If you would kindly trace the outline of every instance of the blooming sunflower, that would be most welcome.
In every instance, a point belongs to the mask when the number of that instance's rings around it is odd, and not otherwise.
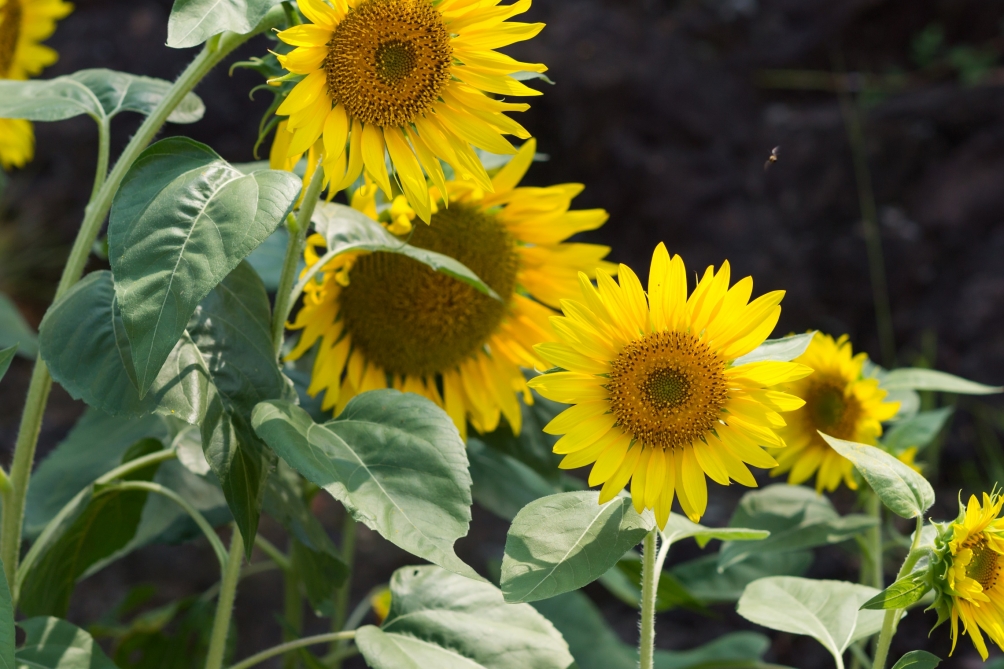
[[[54,33],[57,20],[63,18],[72,10],[72,5],[61,0],[0,0],[0,79],[23,80],[40,73],[42,69],[56,62],[58,55],[54,50],[39,43]],[[4,168],[20,167],[32,158],[34,147],[34,138],[32,126],[28,121],[15,119],[0,119],[0,164]]]
[[[735,365],[736,359],[756,349],[772,331],[778,319],[783,291],[770,292],[751,302],[752,278],[744,278],[729,289],[730,267],[726,261],[717,273],[710,266],[688,299],[685,265],[679,256],[670,257],[662,243],[652,257],[647,296],[634,272],[620,264],[619,284],[600,268],[595,288],[585,274],[578,275],[583,301],[565,299],[560,304],[565,315],[551,320],[562,342],[538,344],[536,352],[549,363],[566,370],[537,376],[528,384],[550,400],[573,404],[543,428],[550,434],[562,434],[553,451],[566,456],[559,466],[570,469],[593,463],[588,484],[601,485],[600,504],[614,498],[629,481],[635,509],[653,508],[660,527],[665,527],[676,494],[685,513],[696,522],[704,513],[707,503],[706,475],[725,486],[731,479],[748,486],[758,485],[744,463],[766,468],[777,464],[760,446],[784,446],[776,431],[786,424],[778,413],[797,409],[804,403],[797,397],[772,387],[807,376],[813,370],[799,363],[769,361]]]
[[[805,399],[805,406],[787,417],[787,425],[778,432],[788,446],[776,454],[779,465],[771,474],[778,475],[789,472],[788,482],[798,485],[816,474],[816,491],[834,491],[843,480],[852,490],[857,487],[853,474],[853,464],[833,450],[817,432],[821,432],[843,440],[875,445],[882,433],[882,422],[890,419],[898,412],[899,402],[884,402],[887,393],[875,378],[862,378],[862,368],[868,357],[864,352],[854,355],[846,334],[835,341],[830,335],[816,333],[806,352],[796,360],[816,371],[811,376],[786,386],[785,391]],[[903,461],[912,466],[914,450],[904,454]]]
[[[963,632],[969,635],[984,661],[989,655],[981,631],[985,632],[999,647],[1004,647],[1004,581],[1001,577],[1004,566],[1004,520],[1000,516],[1004,499],[998,494],[989,495],[984,492],[982,506],[975,495],[971,496],[967,505],[952,526],[946,554],[947,568],[938,584],[939,596],[935,604],[942,616],[949,615],[951,620],[952,652],[958,639],[958,619],[963,620]]]
[[[289,358],[295,360],[318,343],[309,394],[325,393],[322,407],[340,412],[352,397],[367,390],[390,387],[423,395],[443,407],[464,436],[468,419],[479,432],[493,431],[504,414],[515,434],[522,428],[518,392],[531,402],[521,368],[542,365],[531,346],[554,337],[548,321],[560,299],[576,289],[578,271],[599,266],[613,271],[613,265],[602,261],[610,247],[562,241],[571,235],[601,226],[608,217],[604,210],[569,211],[571,201],[582,189],[582,185],[568,184],[542,188],[516,187],[533,160],[535,145],[532,139],[492,178],[494,192],[487,194],[468,182],[446,182],[449,206],[436,209],[430,226],[414,226],[408,243],[455,258],[479,276],[501,297],[499,301],[401,254],[382,252],[340,255],[323,267],[319,278],[306,286],[303,306],[291,328],[305,330]],[[390,231],[407,229],[408,210],[398,197],[390,208]],[[373,186],[363,186],[353,199],[353,206],[373,216]],[[307,268],[318,262],[322,236],[311,235],[305,253]]]
[[[443,190],[446,182],[439,158],[448,163],[461,178],[473,180],[488,192],[493,185],[471,146],[502,154],[516,152],[503,133],[526,139],[530,134],[503,112],[526,110],[530,105],[504,102],[487,95],[526,96],[540,95],[510,75],[520,71],[544,72],[545,65],[519,62],[493,50],[535,36],[544,24],[514,23],[506,20],[530,9],[531,0],[500,6],[496,0],[333,0],[333,7],[322,0],[298,0],[301,11],[312,23],[295,26],[277,34],[282,41],[295,47],[289,54],[277,56],[282,66],[295,75],[304,75],[276,112],[287,116],[292,139],[288,147],[289,156],[303,152],[323,136],[326,175],[334,191],[348,187],[364,170],[390,199],[392,192],[385,156],[388,152],[401,187],[421,219],[429,223],[433,206],[426,183],[426,173]]]

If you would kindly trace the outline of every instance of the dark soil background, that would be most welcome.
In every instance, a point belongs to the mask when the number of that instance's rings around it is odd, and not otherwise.
[[[536,135],[551,161],[534,166],[528,179],[536,185],[572,181],[587,184],[576,206],[607,208],[612,220],[589,239],[613,245],[611,258],[632,265],[644,277],[653,247],[662,240],[695,271],[728,258],[735,276],[754,275],[758,292],[787,289],[779,333],[813,328],[850,335],[856,346],[881,361],[860,205],[847,126],[833,82],[858,92],[866,152],[885,254],[899,364],[927,364],[986,383],[1004,381],[1004,67],[1004,4],[990,0],[539,0],[529,16],[549,24],[541,36],[508,52],[523,59],[547,63],[554,82],[519,120]],[[83,118],[37,127],[37,158],[11,177],[0,219],[0,290],[12,294],[35,325],[48,304],[90,191],[97,137],[91,120]],[[170,0],[82,0],[50,41],[62,56],[46,77],[100,66],[172,80],[195,54],[164,47]],[[965,399],[942,443],[926,455],[940,496],[934,517],[954,516],[956,495],[983,490],[1004,479],[1001,401]],[[206,545],[145,548],[80,585],[70,618],[81,625],[93,622],[137,583],[156,583],[159,601],[203,591],[216,580],[215,560]],[[248,102],[248,91],[261,81],[254,73],[219,68],[198,89],[209,111],[199,124],[167,128],[207,143],[232,162],[251,160],[257,125],[269,95]],[[245,581],[238,596],[239,657],[272,645],[280,639],[281,580],[274,571]],[[730,630],[754,628],[722,606],[714,619],[675,611],[660,617],[659,646],[688,649]],[[353,604],[410,557],[362,528]],[[475,507],[472,534],[458,546],[463,558],[480,567],[500,557],[507,525]],[[0,390],[0,446],[9,460],[31,365],[18,359]],[[947,628],[926,637],[934,615],[912,612],[901,626],[891,657],[917,647],[948,657]],[[830,666],[831,660],[813,640],[776,634],[768,660],[802,668]],[[84,408],[56,387],[46,416],[39,452],[43,457],[65,434]],[[628,644],[636,642],[636,614],[594,585],[587,589]],[[811,576],[854,579],[855,559],[838,549],[819,554]],[[741,490],[735,488],[713,495],[707,524],[724,524]],[[976,667],[980,660],[966,638],[945,667]],[[123,115],[116,125],[113,154],[121,148],[140,120]],[[324,497],[316,510],[332,529],[339,523],[339,505]],[[238,53],[239,59],[261,52],[268,45],[262,37]],[[673,560],[696,556],[696,547],[675,548]],[[262,532],[278,541],[282,532],[265,522]],[[777,162],[764,169],[772,148],[779,147]]]

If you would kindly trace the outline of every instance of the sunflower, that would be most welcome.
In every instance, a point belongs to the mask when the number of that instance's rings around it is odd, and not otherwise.
[[[788,482],[798,485],[816,474],[816,491],[834,491],[842,481],[853,490],[858,486],[853,475],[853,464],[833,450],[817,432],[821,432],[843,440],[875,445],[882,434],[882,422],[890,419],[898,412],[899,402],[884,402],[887,393],[875,378],[862,378],[862,369],[868,358],[864,352],[854,355],[846,334],[835,341],[830,335],[816,333],[806,352],[796,360],[816,371],[812,376],[784,387],[786,391],[805,399],[805,406],[788,416],[788,424],[779,432],[787,445],[783,452],[776,453],[779,465],[771,474],[778,475],[789,472]],[[911,466],[914,451],[901,455],[902,460]]]
[[[492,183],[471,146],[506,155],[516,152],[503,133],[526,139],[530,134],[503,112],[527,110],[530,105],[504,102],[488,95],[529,96],[541,94],[511,76],[518,72],[545,72],[545,65],[519,62],[493,50],[534,37],[544,24],[514,23],[506,20],[530,9],[530,0],[499,6],[497,0],[334,0],[334,7],[321,0],[298,0],[301,11],[312,23],[295,26],[277,34],[282,41],[296,48],[286,55],[277,55],[281,65],[295,75],[304,75],[276,112],[287,117],[293,137],[288,147],[289,156],[303,152],[323,136],[326,175],[332,190],[340,190],[354,183],[363,169],[390,199],[393,193],[385,156],[388,152],[401,188],[422,220],[430,222],[433,204],[426,184],[426,174],[443,190],[446,181],[439,159],[448,163],[461,178],[473,180],[485,191],[492,191]]]
[[[685,513],[696,522],[704,514],[707,503],[706,475],[724,486],[732,479],[746,486],[758,485],[744,463],[766,468],[777,464],[760,446],[784,446],[776,431],[786,424],[778,413],[797,409],[804,403],[797,397],[772,387],[807,376],[812,369],[794,362],[759,362],[735,365],[736,359],[756,349],[772,331],[778,319],[783,291],[770,292],[749,303],[753,280],[747,276],[729,289],[730,267],[726,261],[717,273],[710,266],[688,299],[685,265],[679,256],[670,257],[663,243],[657,246],[652,259],[647,296],[633,270],[620,264],[618,285],[604,269],[597,270],[597,288],[585,274],[578,275],[583,301],[562,300],[564,316],[551,319],[561,343],[542,343],[534,348],[543,359],[564,370],[537,376],[528,384],[546,398],[575,405],[561,413],[544,428],[547,433],[562,435],[553,450],[566,456],[559,466],[570,469],[593,463],[588,484],[601,485],[600,504],[614,498],[630,480],[635,509],[654,508],[659,527],[665,527],[676,494]]]
[[[964,632],[970,635],[975,646],[984,660],[989,656],[981,629],[1000,647],[1004,647],[1004,581],[1001,577],[1004,566],[1004,519],[1000,518],[1003,499],[997,494],[989,495],[984,492],[982,506],[975,495],[971,496],[967,505],[952,525],[946,553],[947,568],[938,583],[939,596],[935,606],[942,615],[951,615],[952,653],[958,639],[958,619],[962,619]]]
[[[340,412],[352,397],[367,390],[390,387],[423,395],[443,407],[464,436],[468,419],[480,433],[495,430],[503,414],[517,435],[522,427],[518,394],[531,401],[521,368],[541,366],[532,345],[555,338],[548,321],[560,299],[576,290],[578,271],[599,266],[613,271],[613,266],[602,261],[610,247],[562,241],[571,235],[600,227],[608,217],[604,210],[569,211],[571,201],[583,188],[570,183],[544,188],[516,187],[534,158],[535,143],[531,139],[493,179],[493,192],[488,194],[469,182],[446,182],[449,207],[436,207],[431,226],[416,225],[407,240],[412,245],[452,256],[472,270],[501,297],[499,301],[401,254],[382,252],[340,255],[321,269],[323,276],[306,287],[303,306],[289,328],[305,330],[289,358],[296,359],[318,344],[309,394],[324,392],[323,408]],[[386,210],[390,232],[407,232],[409,209],[401,196]],[[353,207],[375,216],[374,186],[362,186],[353,196]],[[324,240],[319,234],[310,236],[305,254],[308,269],[318,261]],[[441,192],[434,187],[435,202],[442,203]]]
[[[54,50],[39,43],[54,33],[57,20],[66,16],[72,9],[72,5],[61,0],[0,0],[0,79],[23,80],[40,73],[42,69],[56,62],[58,55]],[[34,149],[34,138],[32,126],[28,121],[15,119],[0,119],[0,165],[6,169],[22,166],[32,158]]]

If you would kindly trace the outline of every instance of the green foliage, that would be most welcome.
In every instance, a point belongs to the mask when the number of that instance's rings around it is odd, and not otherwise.
[[[755,580],[769,576],[802,576],[812,564],[813,556],[810,551],[796,551],[784,553],[764,553],[751,555],[742,561],[719,572],[717,553],[708,555],[675,565],[671,569],[669,573],[685,586],[689,594],[697,600],[707,604],[722,602],[734,602],[739,599],[747,585]]]
[[[793,335],[778,339],[768,339],[753,351],[735,360],[733,364],[738,365],[755,362],[768,361],[780,361],[784,362],[791,361],[803,354],[810,344],[816,333],[811,331],[803,334]]]
[[[470,463],[470,471],[473,483],[472,490],[473,499],[484,508],[507,520],[512,520],[522,508],[537,499],[560,492],[558,488],[527,465],[515,458],[487,446],[480,439],[469,437],[467,450]]]
[[[109,258],[115,280],[115,291],[135,370],[135,384],[143,398],[176,344],[199,302],[275,230],[291,209],[300,189],[300,179],[287,172],[264,170],[244,176],[207,146],[185,138],[168,138],[146,149],[126,174],[113,203],[108,226]]]
[[[830,446],[841,455],[851,461],[885,505],[895,513],[905,518],[914,518],[921,515],[932,506],[935,500],[934,490],[927,480],[907,465],[883,450],[875,447],[842,440],[820,433]]]
[[[927,580],[928,574],[926,570],[911,573],[899,579],[862,605],[863,609],[877,610],[896,609],[904,609],[919,601],[930,589],[930,585]]]
[[[256,30],[271,8],[282,0],[231,0],[223,4],[215,0],[175,0],[168,22],[168,31],[167,46],[174,48],[186,48],[200,45],[212,37],[226,31],[242,34],[250,33]]]
[[[522,429],[518,435],[514,435],[511,427],[504,419],[496,430],[488,434],[480,435],[479,439],[487,446],[494,450],[509,456],[530,467],[542,477],[553,484],[558,484],[562,477],[558,465],[563,456],[553,453],[553,447],[558,437],[543,432],[543,427],[568,406],[545,398],[532,391],[532,403],[528,404],[520,400],[522,423]]]
[[[530,602],[555,596],[581,587],[598,578],[617,563],[626,551],[638,544],[655,525],[650,514],[640,515],[635,511],[628,496],[620,496],[603,505],[598,504],[599,493],[594,491],[560,493],[539,499],[524,507],[514,520],[508,532],[502,566],[501,587],[507,602]]]
[[[911,447],[916,447],[921,450],[931,443],[941,431],[953,413],[953,407],[945,407],[936,410],[921,412],[909,418],[895,423],[883,438],[882,443],[884,448],[896,456]]]
[[[17,669],[118,669],[88,633],[66,621],[53,617],[34,617],[20,622],[19,626],[26,632],[26,642],[16,653]]]
[[[0,380],[2,380],[6,373],[17,351],[17,345],[8,348],[0,349]]]
[[[337,419],[316,425],[307,413],[290,402],[274,401],[261,403],[255,408],[252,420],[255,430],[281,458],[310,481],[323,488],[342,503],[355,518],[405,550],[456,573],[477,578],[477,574],[454,554],[453,543],[469,531],[471,498],[471,482],[464,445],[450,418],[430,401],[413,394],[403,394],[391,389],[367,392],[353,399]]]
[[[933,669],[941,663],[941,659],[934,655],[928,652],[920,650],[914,650],[903,655],[895,664],[892,669]]]
[[[262,242],[246,259],[259,275],[268,291],[275,292],[279,284],[281,271],[290,237],[287,228],[280,226],[275,232]],[[301,259],[297,271],[298,276],[304,265]]]
[[[770,536],[760,541],[748,542],[726,542],[719,552],[718,565],[720,569],[728,569],[754,555],[794,552],[817,546],[836,544],[852,538],[866,529],[875,525],[876,521],[868,516],[853,514],[841,517],[826,498],[805,487],[776,484],[760,490],[750,491],[744,495],[730,521],[730,526],[770,531]]]
[[[913,390],[938,391],[961,394],[983,395],[999,393],[1003,391],[1002,387],[989,386],[971,381],[940,371],[921,368],[901,368],[887,372],[880,377],[880,384],[882,388],[889,390]]]
[[[713,539],[732,542],[739,541],[751,541],[762,540],[770,536],[770,531],[765,529],[753,529],[740,527],[710,528],[691,521],[685,517],[672,512],[661,532],[664,541],[674,543],[682,539],[693,537],[702,549]]]
[[[0,347],[6,348],[17,345],[19,355],[29,358],[34,358],[38,350],[37,338],[33,330],[27,323],[12,300],[0,292]]]
[[[85,69],[71,74],[47,80],[0,81],[0,118],[22,118],[34,121],[59,121],[86,114],[102,125],[121,112],[128,111],[148,115],[158,107],[172,86],[168,81],[104,69]],[[185,124],[197,122],[203,117],[205,110],[203,102],[193,93],[188,93],[173,110],[167,120],[172,123]]]
[[[840,581],[820,580],[781,576],[764,578],[753,582],[746,589],[738,604],[738,613],[750,621],[775,630],[814,637],[833,655],[838,669],[843,669],[843,652],[855,641],[867,638],[878,632],[882,625],[884,614],[878,611],[860,610],[861,605],[877,593],[876,589],[862,585]]]
[[[601,577],[600,582],[616,596],[631,607],[636,608],[641,604],[642,563],[641,556],[632,549],[615,566]],[[671,573],[663,571],[660,576],[656,594],[655,610],[659,612],[678,608],[682,608],[705,614],[711,614],[704,603],[698,600],[680,580]]]
[[[14,614],[10,590],[5,578],[0,578],[0,669],[15,669],[14,660],[16,640],[15,631]]]
[[[507,604],[495,586],[454,575],[436,567],[425,566],[400,568],[391,579],[392,604],[389,615],[381,627],[365,626],[357,631],[356,642],[369,666],[375,669],[526,669],[572,669],[574,660],[562,636],[547,619],[527,604]]]

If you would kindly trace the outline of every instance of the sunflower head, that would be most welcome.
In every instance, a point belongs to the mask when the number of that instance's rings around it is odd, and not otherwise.
[[[932,607],[937,610],[939,617],[938,624],[950,619],[953,653],[958,639],[960,618],[963,624],[962,632],[969,635],[982,658],[987,660],[988,652],[983,636],[984,631],[999,647],[1004,647],[1004,519],[1001,514],[1004,498],[995,492],[983,495],[982,502],[973,494],[966,505],[960,504],[960,514],[954,522],[940,525],[935,543],[935,563],[932,568],[936,599]]]
[[[493,431],[503,415],[517,434],[522,424],[518,395],[532,402],[521,368],[544,365],[532,346],[555,337],[548,320],[559,300],[577,291],[579,271],[614,267],[602,260],[610,249],[604,246],[563,242],[568,236],[601,226],[608,216],[601,210],[570,210],[571,201],[583,188],[576,183],[541,188],[517,186],[533,159],[536,144],[531,140],[492,178],[492,193],[466,182],[444,182],[442,189],[432,187],[432,225],[411,224],[416,212],[402,196],[380,206],[374,185],[358,187],[351,199],[354,207],[382,223],[391,233],[402,234],[410,245],[450,256],[468,267],[501,297],[500,301],[402,254],[389,252],[343,254],[326,263],[316,280],[306,286],[303,306],[291,328],[305,330],[289,358],[296,358],[318,345],[309,393],[325,392],[324,407],[340,411],[354,395],[374,388],[391,387],[424,395],[444,408],[464,435],[468,421],[480,432]],[[319,263],[325,241],[319,234],[310,237],[305,255],[307,268]]]
[[[758,347],[772,331],[780,314],[781,291],[771,292],[750,302],[753,281],[748,276],[730,287],[730,268],[727,261],[717,272],[710,266],[688,297],[685,266],[680,256],[671,257],[661,243],[653,255],[647,295],[634,272],[624,264],[619,267],[619,284],[604,270],[598,270],[596,288],[585,274],[578,275],[582,298],[561,300],[564,316],[551,319],[560,341],[539,344],[535,349],[546,362],[563,370],[532,378],[530,385],[547,398],[572,405],[543,428],[549,433],[561,435],[554,452],[565,455],[560,467],[574,468],[592,464],[589,485],[601,485],[600,504],[610,500],[630,482],[635,509],[653,508],[660,527],[664,527],[676,496],[686,514],[697,522],[707,506],[706,476],[725,486],[732,480],[750,486],[758,485],[746,465],[773,467],[777,462],[761,448],[785,445],[777,431],[786,424],[779,412],[793,411],[804,404],[800,398],[775,388],[810,375],[811,369],[796,362],[759,362],[736,365],[735,360]]]
[[[788,446],[776,454],[779,465],[771,474],[789,473],[789,483],[799,484],[816,475],[816,490],[834,491],[843,481],[852,489],[857,487],[851,462],[834,451],[818,433],[822,432],[843,440],[875,445],[882,433],[882,422],[890,419],[898,412],[899,402],[885,402],[886,391],[880,388],[878,379],[863,378],[862,371],[868,355],[861,353],[854,355],[846,334],[835,341],[830,335],[816,333],[806,352],[796,360],[816,371],[811,376],[787,385],[786,391],[805,399],[805,406],[789,415],[786,426],[779,432]]]
[[[461,178],[472,180],[489,193],[494,187],[472,147],[496,153],[516,153],[503,134],[528,139],[529,133],[505,113],[526,110],[529,105],[505,102],[492,96],[528,96],[540,94],[511,76],[519,71],[544,72],[544,65],[518,62],[493,50],[535,36],[544,25],[511,22],[507,20],[530,9],[530,0],[499,6],[499,0],[472,2],[465,0],[369,0],[300,0],[299,8],[310,22],[279,32],[279,39],[295,48],[287,54],[276,54],[280,64],[295,75],[303,75],[276,112],[288,118],[286,127],[292,138],[283,147],[289,157],[303,153],[323,137],[325,175],[333,192],[353,184],[363,170],[390,200],[392,185],[386,159],[388,155],[402,190],[421,219],[430,222],[434,203],[425,184],[427,175],[445,192],[445,176],[439,160],[446,161]]]

